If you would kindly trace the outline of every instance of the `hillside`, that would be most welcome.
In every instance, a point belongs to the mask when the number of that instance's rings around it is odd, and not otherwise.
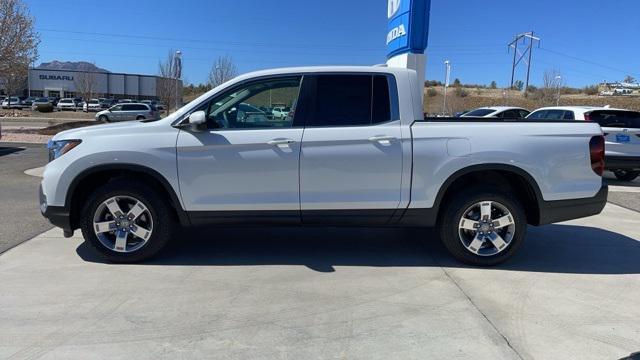
[[[36,67],[37,69],[58,70],[72,70],[79,71],[102,72],[109,72],[108,70],[98,67],[92,63],[82,61],[76,62],[62,62],[55,60],[54,61],[42,63]]]

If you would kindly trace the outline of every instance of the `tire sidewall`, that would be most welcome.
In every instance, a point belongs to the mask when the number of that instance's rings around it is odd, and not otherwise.
[[[137,182],[125,181],[113,181],[93,193],[82,210],[80,225],[83,236],[86,242],[109,261],[114,262],[138,262],[154,256],[162,250],[171,237],[174,231],[175,223],[167,206],[156,192],[141,186]],[[93,229],[93,221],[97,208],[108,199],[117,196],[129,196],[141,201],[148,209],[153,221],[153,229],[152,234],[145,245],[134,252],[126,253],[117,252],[107,248],[100,242]]]
[[[492,266],[504,262],[516,253],[524,241],[527,225],[526,216],[518,200],[498,189],[477,188],[468,190],[463,192],[458,195],[449,203],[439,224],[441,238],[445,246],[456,259],[464,263],[476,266]],[[464,247],[459,237],[459,223],[464,213],[468,208],[477,203],[484,201],[488,201],[497,202],[506,207],[513,217],[515,221],[515,231],[514,236],[507,249],[497,254],[490,256],[480,256],[472,253]]]

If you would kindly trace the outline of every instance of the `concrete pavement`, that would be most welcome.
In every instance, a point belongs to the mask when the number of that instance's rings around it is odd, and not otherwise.
[[[19,359],[130,359],[220,358],[231,359],[304,359],[327,358],[370,359],[618,359],[640,349],[640,214],[611,204],[599,216],[529,230],[529,235],[519,254],[510,263],[491,269],[470,268],[454,263],[432,233],[421,230],[374,229],[276,228],[221,229],[184,233],[173,248],[155,261],[137,265],[106,265],[83,244],[79,236],[64,240],[59,230],[51,230],[0,256],[0,358]]]

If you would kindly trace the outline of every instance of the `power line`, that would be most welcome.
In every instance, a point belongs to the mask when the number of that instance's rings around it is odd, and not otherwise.
[[[617,68],[606,65],[589,60],[581,58],[560,52],[546,48],[542,47],[539,49],[556,55],[566,57],[578,61],[597,66],[614,71],[626,74],[630,74],[638,76],[638,73],[631,72]]]

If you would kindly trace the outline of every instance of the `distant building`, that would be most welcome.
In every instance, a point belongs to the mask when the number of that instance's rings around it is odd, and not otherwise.
[[[151,75],[134,74],[72,70],[66,70],[31,68],[28,73],[27,86],[20,94],[11,94],[40,97],[57,97],[61,98],[80,97],[79,83],[91,79],[93,93],[96,98],[100,97],[120,99],[149,100],[158,100],[162,85],[168,81],[173,82],[174,80]],[[180,94],[183,84],[181,80],[178,83]],[[0,83],[0,89],[4,88]],[[0,93],[4,93],[4,89]]]

